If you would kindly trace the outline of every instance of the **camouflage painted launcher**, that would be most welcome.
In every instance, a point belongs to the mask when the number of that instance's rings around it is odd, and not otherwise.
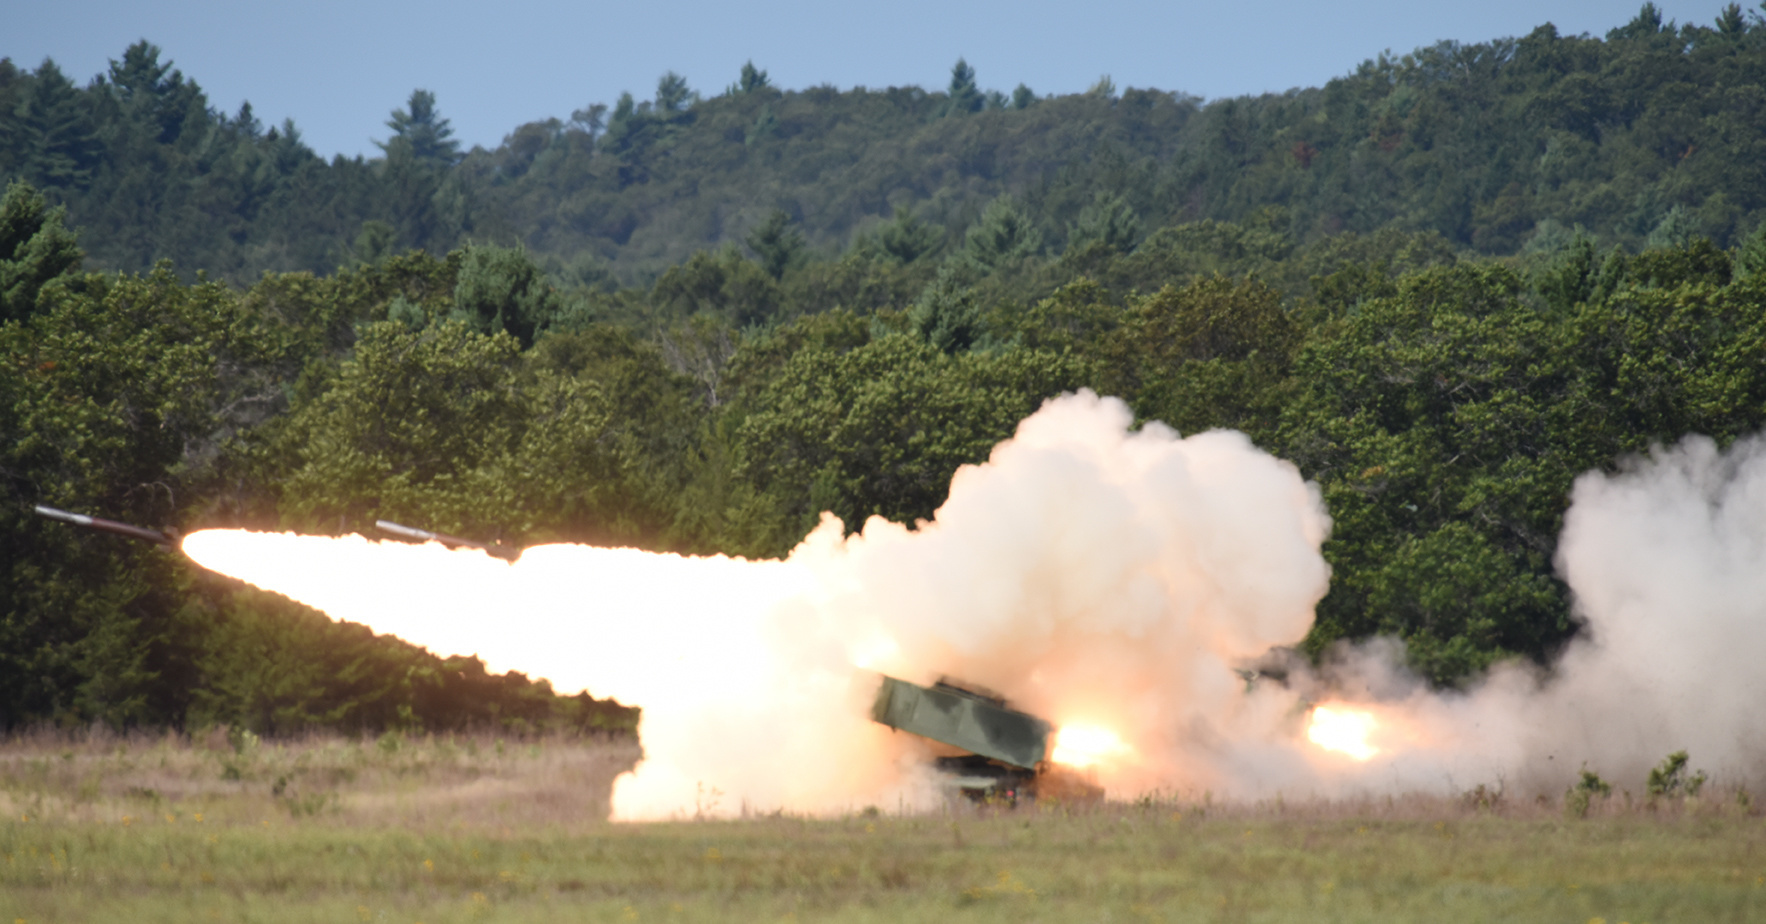
[[[929,688],[884,675],[872,711],[872,718],[883,725],[938,741],[1011,766],[1033,770],[1044,759],[1051,725],[1043,720],[1005,707],[1002,700],[944,683]]]

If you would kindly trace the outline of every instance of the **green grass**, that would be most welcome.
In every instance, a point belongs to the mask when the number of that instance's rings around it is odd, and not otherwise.
[[[1464,921],[1641,922],[1766,920],[1766,821],[1729,796],[1632,804],[1607,799],[1582,819],[1567,819],[1560,804],[1415,798],[1342,803],[1223,805],[1152,799],[1087,809],[974,809],[905,817],[863,813],[832,819],[781,817],[636,825],[600,822],[611,776],[635,756],[629,744],[559,741],[516,742],[482,738],[462,740],[315,741],[241,748],[181,741],[9,742],[0,754],[0,921],[379,921],[434,924],[458,921]]]

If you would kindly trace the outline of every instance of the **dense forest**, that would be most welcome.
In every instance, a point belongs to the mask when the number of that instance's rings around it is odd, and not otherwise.
[[[715,98],[665,74],[654,96],[517,128],[497,150],[462,152],[426,91],[393,112],[380,158],[319,160],[294,130],[211,111],[201,90],[142,41],[82,90],[47,61],[30,73],[0,61],[0,491],[0,728],[35,722],[298,728],[630,728],[631,710],[420,650],[204,573],[153,547],[66,529],[29,514],[38,503],[182,530],[218,525],[352,533],[384,518],[519,545],[559,539],[754,556],[783,555],[825,509],[855,528],[870,514],[906,522],[933,515],[957,466],[979,460],[1047,397],[1088,386],[1184,432],[1236,427],[1320,484],[1336,526],[1324,549],[1334,576],[1305,651],[1381,633],[1401,637],[1417,671],[1449,686],[1506,657],[1548,660],[1577,628],[1552,555],[1573,477],[1691,432],[1729,441],[1766,423],[1766,23],[1732,5],[1713,26],[1673,26],[1651,5],[1602,39],[1540,28],[1523,38],[1382,57],[1319,89],[1214,102],[1108,85],[1063,98],[983,90],[962,61],[945,90],[778,90],[752,64]]]
[[[1730,247],[1766,215],[1766,78],[1759,14],[1729,8],[1712,26],[1674,26],[1649,7],[1604,38],[1561,35],[1548,24],[1522,38],[1435,46],[1367,62],[1321,88],[1207,102],[1175,92],[1097,85],[1088,93],[1058,97],[982,89],[976,72],[960,61],[943,93],[914,87],[778,90],[751,64],[721,94],[701,95],[671,72],[643,102],[627,96],[513,130],[495,150],[461,150],[434,95],[418,90],[390,118],[379,157],[323,160],[302,143],[293,122],[265,129],[246,106],[232,115],[211,108],[201,87],[140,41],[82,89],[48,60],[31,72],[0,62],[0,176],[27,180],[68,209],[95,270],[145,271],[167,257],[187,281],[196,270],[243,285],[267,271],[327,272],[415,247],[439,254],[471,242],[523,247],[565,285],[640,286],[697,252],[740,243],[776,209],[785,212],[811,251],[827,258],[856,246],[905,209],[953,247],[989,202],[1008,194],[1021,204],[1041,236],[1038,253],[1060,253],[1088,210],[1119,199],[1149,230],[1192,221],[1262,221],[1298,244],[1343,231],[1434,231],[1455,247],[1495,256],[1557,243],[1579,226],[1603,242],[1631,247],[1696,235]]]

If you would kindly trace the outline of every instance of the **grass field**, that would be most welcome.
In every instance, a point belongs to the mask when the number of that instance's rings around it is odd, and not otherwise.
[[[1701,799],[1598,800],[1585,818],[1570,818],[1557,803],[1411,797],[1343,803],[1229,805],[1158,797],[1081,809],[1050,806],[1004,810],[956,806],[943,813],[902,817],[867,811],[829,820],[779,817],[621,826],[603,822],[611,779],[637,757],[630,742],[500,740],[492,737],[266,742],[218,733],[199,740],[37,736],[0,743],[0,923],[115,921],[409,922],[552,921],[1420,921],[1679,922],[1766,921],[1766,821],[1738,790],[1707,786]]]

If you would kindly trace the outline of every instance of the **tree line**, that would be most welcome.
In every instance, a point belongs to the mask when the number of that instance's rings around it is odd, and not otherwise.
[[[907,212],[952,247],[994,199],[1011,194],[1027,207],[1043,255],[1068,249],[1085,214],[1107,206],[1132,210],[1143,232],[1203,220],[1246,222],[1278,204],[1277,230],[1302,244],[1346,231],[1436,231],[1454,246],[1493,256],[1560,246],[1579,231],[1633,249],[1703,236],[1727,248],[1760,223],[1766,203],[1766,28],[1759,13],[1731,4],[1711,25],[1670,23],[1649,3],[1634,18],[1601,37],[1561,34],[1548,23],[1525,36],[1471,44],[1449,42],[1367,61],[1321,87],[1209,101],[1169,91],[1098,84],[1085,93],[1042,97],[1021,83],[1010,93],[982,88],[974,68],[958,60],[947,87],[779,89],[751,62],[724,91],[703,96],[673,72],[661,76],[650,99],[622,98],[516,127],[493,149],[462,149],[432,93],[418,89],[390,117],[376,157],[318,158],[291,121],[266,128],[249,107],[225,114],[148,42],[137,42],[82,88],[48,60],[31,70],[0,61],[0,179],[26,180],[69,209],[94,268],[146,272],[160,259],[246,285],[266,271],[326,273],[416,247],[440,254],[472,242],[524,247],[562,287],[642,287],[702,249],[741,245],[774,210],[784,211],[818,257],[836,256]]]

